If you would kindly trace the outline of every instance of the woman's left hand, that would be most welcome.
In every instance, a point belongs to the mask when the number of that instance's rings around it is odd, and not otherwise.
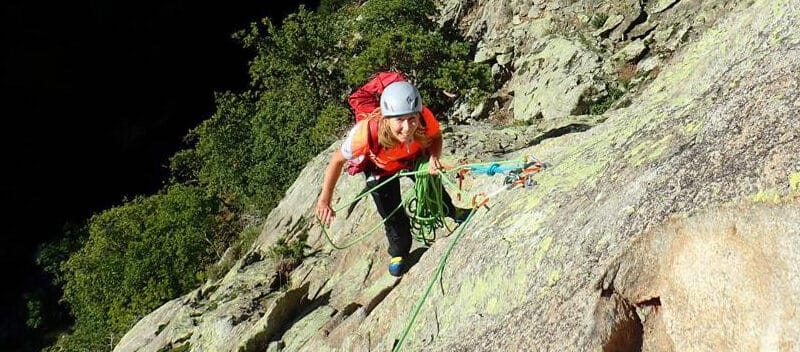
[[[438,170],[443,169],[442,165],[438,157],[432,156],[430,156],[429,161],[429,173],[432,175],[436,175],[438,172]]]

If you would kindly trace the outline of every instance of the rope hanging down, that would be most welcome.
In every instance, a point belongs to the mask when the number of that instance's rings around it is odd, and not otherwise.
[[[444,227],[445,224],[444,219],[447,215],[449,211],[443,201],[442,186],[442,177],[439,175],[432,175],[428,172],[429,162],[425,161],[418,164],[416,169],[415,178],[414,197],[406,204],[406,214],[410,220],[412,233],[416,239],[427,246],[431,242],[435,241],[435,233],[436,229]],[[431,235],[430,239],[427,235]]]
[[[465,230],[475,214],[489,199],[504,189],[509,189],[518,184],[522,184],[526,187],[530,187],[534,184],[532,180],[532,175],[549,166],[548,164],[539,162],[535,157],[527,157],[522,160],[513,160],[488,164],[481,164],[463,165],[452,170],[457,171],[462,178],[466,173],[464,170],[472,171],[474,173],[485,173],[490,176],[499,173],[503,173],[507,175],[502,188],[492,193],[488,196],[478,205],[475,204],[475,198],[473,198],[473,208],[463,223],[459,226],[458,231],[454,238],[449,244],[424,292],[420,297],[414,307],[411,315],[403,331],[393,347],[393,352],[399,352],[401,349],[420,310],[427,298],[433,286],[442,273],[445,265],[452,250],[465,233]],[[524,166],[520,167],[508,166],[502,167],[501,164],[519,163],[524,162]],[[445,177],[441,178],[451,187],[454,185]],[[458,190],[460,196],[463,192],[460,186]]]

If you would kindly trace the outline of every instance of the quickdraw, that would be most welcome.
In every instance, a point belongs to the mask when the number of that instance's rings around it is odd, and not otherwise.
[[[544,163],[534,158],[519,169],[510,170],[504,180],[504,184],[521,185],[525,188],[530,188],[536,185],[536,181],[531,177],[535,174],[548,167],[549,163]]]
[[[523,159],[514,160],[484,164],[465,165],[459,168],[456,174],[456,178],[458,181],[458,188],[460,192],[457,196],[459,201],[461,200],[461,191],[463,191],[463,182],[468,173],[479,174],[485,174],[489,176],[493,176],[498,173],[506,175],[503,182],[504,186],[512,186],[520,185],[524,188],[531,188],[538,185],[532,176],[551,165],[547,163],[542,162],[532,155],[528,155]],[[510,187],[504,187],[495,191],[488,195],[485,192],[476,194],[472,198],[471,205],[476,208],[485,206],[489,199],[501,191]],[[503,164],[515,163],[518,165],[503,165]]]

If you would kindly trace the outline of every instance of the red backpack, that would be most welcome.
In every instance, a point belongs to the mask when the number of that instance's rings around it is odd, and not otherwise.
[[[388,85],[395,82],[408,81],[404,73],[396,71],[385,71],[375,75],[366,83],[354,91],[348,98],[348,102],[354,111],[355,121],[358,122],[362,120],[380,106],[380,96]]]
[[[390,71],[377,73],[366,83],[354,91],[348,98],[348,103],[353,109],[356,123],[366,118],[380,106],[380,94],[382,94],[385,87],[394,82],[407,81],[406,76],[402,72]],[[377,119],[369,120],[368,142],[370,153],[375,156],[378,153],[380,145],[378,138],[378,123]],[[373,166],[369,156],[365,156],[362,160],[348,160],[347,171],[349,175],[355,175],[362,172],[371,170]]]

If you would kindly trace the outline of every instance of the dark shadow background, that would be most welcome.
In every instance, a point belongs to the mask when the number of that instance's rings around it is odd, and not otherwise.
[[[0,279],[4,282],[0,291],[0,351],[39,350],[42,338],[24,327],[26,317],[23,293],[46,288],[48,280],[33,263],[37,245],[61,236],[64,223],[81,223],[93,213],[122,203],[124,198],[155,193],[168,178],[168,157],[183,147],[182,138],[193,127],[213,113],[213,92],[244,90],[248,85],[247,61],[253,57],[229,36],[266,16],[278,21],[302,3],[314,9],[319,1],[224,1],[215,5],[191,1],[88,1],[40,2],[12,0],[3,2],[0,23],[2,27],[2,95],[0,107],[0,178],[0,193],[3,202],[0,229]]]

